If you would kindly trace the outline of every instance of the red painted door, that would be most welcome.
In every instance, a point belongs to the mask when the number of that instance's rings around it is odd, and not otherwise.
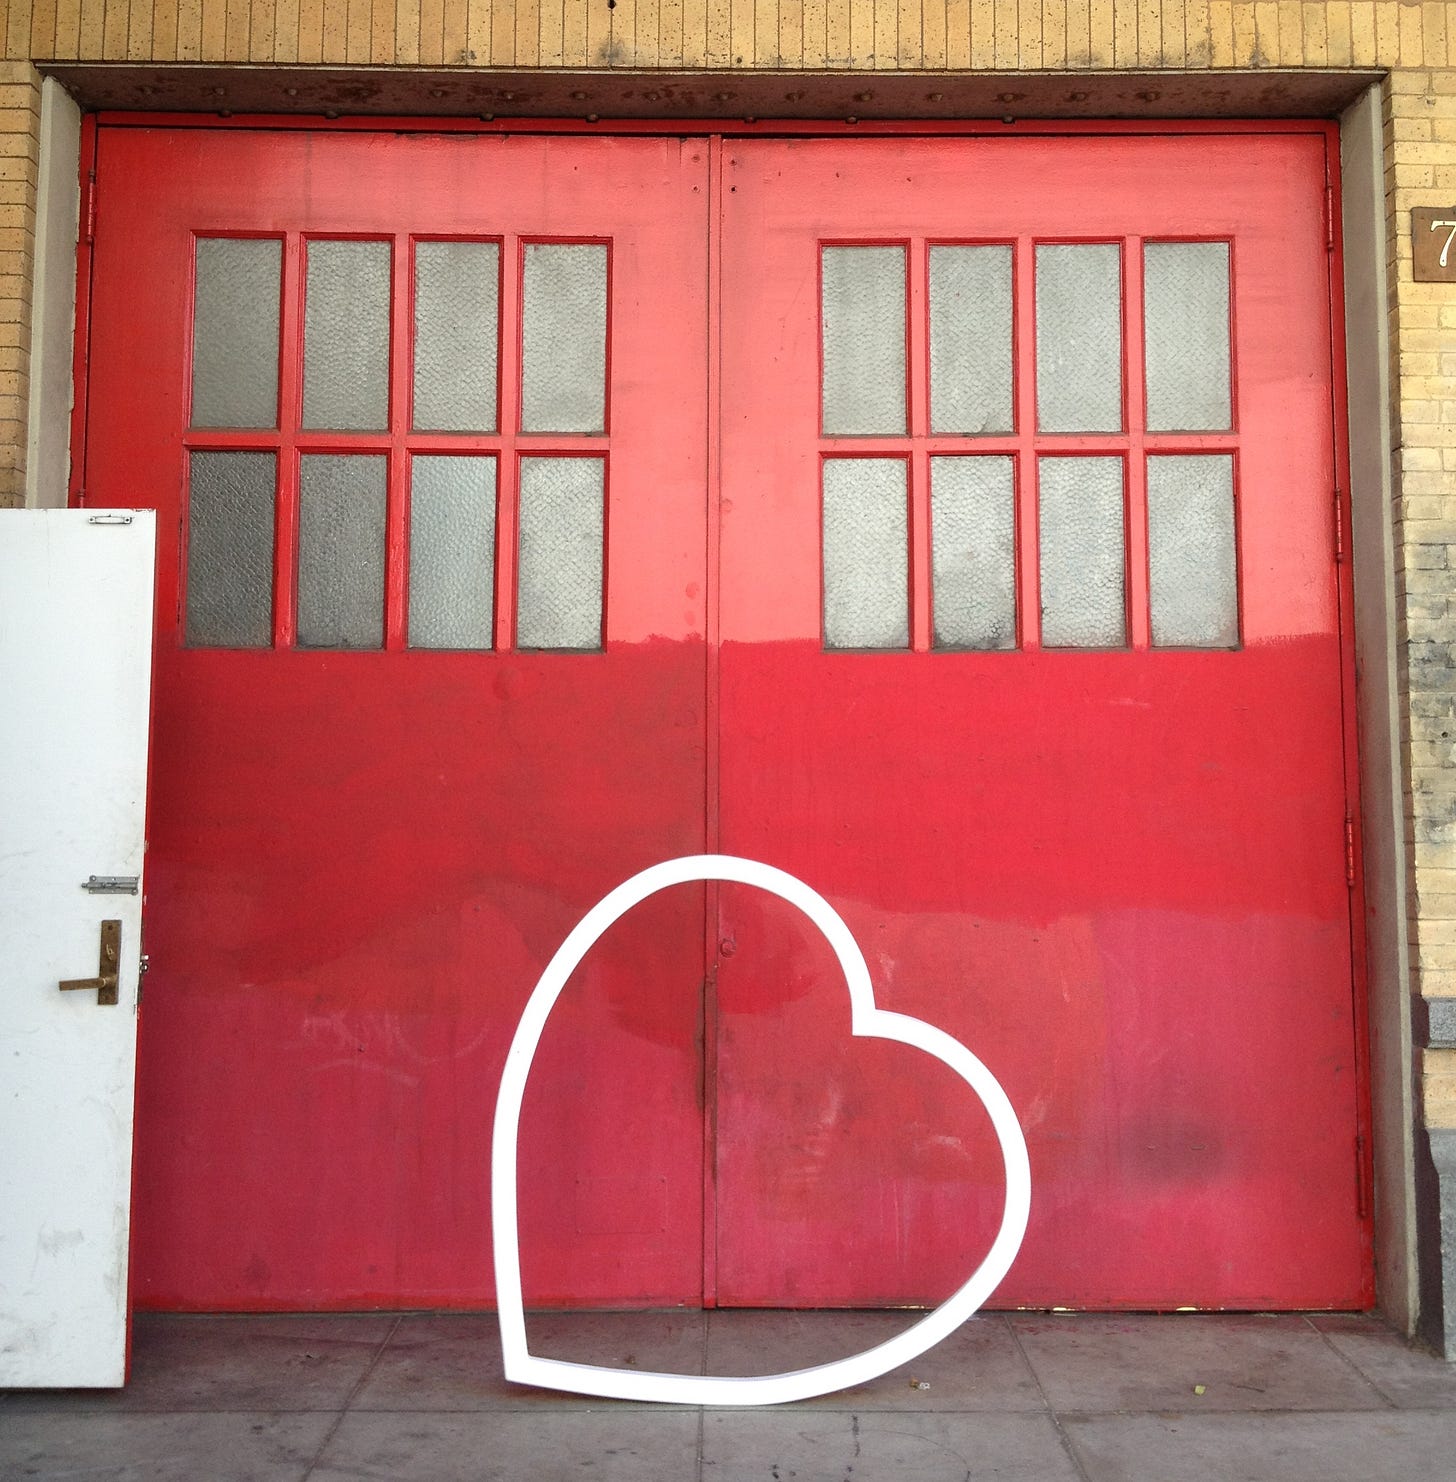
[[[100,131],[85,500],[96,505],[156,502],[162,535],[148,914],[149,977],[142,1026],[135,1257],[137,1299],[145,1306],[224,1308],[477,1305],[491,1300],[487,1155],[499,1066],[534,979],[580,914],[635,869],[703,847],[705,399],[705,328],[707,224],[703,142],[104,128]],[[522,1240],[528,1296],[539,1302],[695,1301],[700,1291],[702,893],[685,887],[637,911],[594,950],[550,1029],[523,1116]]]
[[[521,1006],[566,931],[607,890],[649,863],[714,848],[785,867],[830,897],[864,948],[881,1006],[924,1017],[962,1039],[1004,1082],[1032,1148],[1033,1221],[999,1302],[1062,1305],[1352,1306],[1370,1293],[1359,1171],[1334,473],[1324,133],[950,139],[675,140],[101,127],[85,450],[86,503],[158,506],[161,568],[134,1264],[139,1302],[155,1307],[477,1306],[491,1301],[487,1151],[499,1069]],[[591,951],[550,1022],[523,1109],[521,1246],[528,1303],[838,1305],[934,1301],[963,1280],[998,1217],[1003,1182],[987,1126],[960,1088],[901,1048],[852,1043],[830,954],[775,900],[729,886],[675,889],[634,910]]]
[[[1034,1190],[1029,1234],[997,1303],[1093,1306],[1342,1306],[1369,1300],[1369,1267],[1360,1209],[1338,573],[1335,556],[1330,293],[1322,135],[728,142],[725,151],[719,810],[721,848],[768,861],[810,881],[841,909],[866,954],[881,1006],[930,1019],[987,1061],[1022,1116]],[[774,902],[725,886],[718,909],[717,1296],[724,1303],[868,1304],[937,1301],[965,1279],[994,1234],[1004,1185],[987,1119],[948,1074],[905,1049],[847,1040],[847,1007],[823,945]]]

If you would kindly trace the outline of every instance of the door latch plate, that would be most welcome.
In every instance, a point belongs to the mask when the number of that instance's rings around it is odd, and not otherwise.
[[[103,920],[100,927],[100,943],[98,975],[90,979],[60,981],[61,991],[96,989],[98,1005],[116,1005],[119,1001],[119,969],[121,938],[121,920]]]

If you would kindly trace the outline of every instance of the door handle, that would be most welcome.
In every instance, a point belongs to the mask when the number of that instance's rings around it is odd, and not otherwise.
[[[100,943],[98,976],[86,979],[61,981],[59,986],[62,991],[96,989],[98,1005],[116,1005],[119,1001],[119,965],[121,938],[121,920],[103,920],[100,926]]]

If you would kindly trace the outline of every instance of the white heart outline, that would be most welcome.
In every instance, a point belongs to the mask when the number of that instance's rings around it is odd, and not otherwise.
[[[952,1036],[921,1020],[877,1008],[865,960],[848,926],[824,897],[794,876],[761,862],[729,855],[708,854],[681,857],[646,868],[611,891],[582,918],[553,955],[524,1008],[506,1059],[498,1094],[492,1140],[492,1225],[498,1312],[505,1377],[513,1382],[606,1398],[715,1407],[780,1404],[863,1384],[913,1359],[949,1335],[981,1306],[1008,1272],[1024,1237],[1030,1210],[1030,1165],[1024,1137],[1009,1099],[986,1066]],[[1001,1226],[985,1258],[966,1282],[941,1304],[905,1331],[869,1349],[828,1363],[775,1375],[745,1377],[671,1374],[615,1369],[538,1357],[529,1352],[525,1331],[517,1222],[517,1147],[519,1120],[526,1081],[547,1019],[569,977],[603,932],[636,904],[667,886],[702,881],[728,881],[758,887],[796,906],[817,925],[831,945],[843,971],[851,999],[851,1036],[889,1039],[926,1052],[960,1076],[982,1102],[991,1119],[1004,1159],[1007,1189]]]

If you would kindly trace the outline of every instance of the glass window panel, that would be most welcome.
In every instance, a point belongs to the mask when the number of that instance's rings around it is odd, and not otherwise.
[[[416,456],[411,463],[409,594],[409,644],[414,648],[487,649],[493,645],[496,505],[496,464],[494,458],[466,456]]]
[[[520,464],[517,644],[522,649],[598,649],[602,646],[605,479],[605,462],[599,458],[527,457]]]
[[[1008,246],[932,246],[929,255],[930,367],[931,430],[936,433],[959,434],[1005,433],[1013,429],[1012,388],[1012,249]]]
[[[608,255],[604,244],[528,243],[524,253],[521,428],[526,432],[597,433],[605,431],[606,351]]]
[[[1008,457],[946,457],[931,458],[931,527],[934,641],[941,648],[1005,649],[1015,646],[1015,554],[1013,461]]]
[[[388,423],[388,363],[390,343],[390,288],[391,248],[388,242],[314,240],[307,244],[303,409],[303,424],[306,428],[336,430],[381,430]]]
[[[824,639],[828,648],[866,649],[905,648],[909,643],[907,474],[904,460],[888,458],[826,459],[823,469]]]
[[[413,423],[416,429],[469,432],[494,432],[497,426],[497,390],[499,247],[495,242],[419,242],[415,248],[415,343]]]
[[[906,269],[904,248],[894,247],[827,247],[822,249],[823,429],[827,435],[870,434],[903,434],[906,429]]]
[[[1239,638],[1234,519],[1233,460],[1229,454],[1152,456],[1147,464],[1152,641],[1161,646],[1234,647]]]
[[[1112,244],[1039,245],[1036,250],[1036,346],[1038,426],[1043,432],[1092,432],[1122,429],[1121,314],[1120,247]]]
[[[197,240],[193,336],[192,425],[196,427],[273,428],[277,422],[282,243],[277,240],[206,238]]]
[[[1039,459],[1040,583],[1043,643],[1050,647],[1112,647],[1126,644],[1123,468],[1117,457],[1068,457]]]
[[[1229,288],[1229,248],[1226,242],[1146,243],[1144,249],[1144,318],[1147,424],[1151,430],[1221,430],[1231,426]]]
[[[272,452],[194,452],[189,459],[189,483],[186,593],[186,642],[192,645],[231,647],[264,647],[271,646],[276,462]]]
[[[312,454],[301,457],[298,577],[298,642],[301,647],[351,649],[383,646],[384,549],[387,461],[383,455]]]

